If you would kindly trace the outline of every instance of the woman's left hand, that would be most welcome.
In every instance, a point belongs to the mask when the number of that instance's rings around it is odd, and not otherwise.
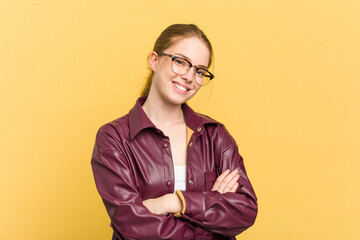
[[[151,199],[146,199],[148,200],[143,201],[144,206],[148,208],[152,213],[157,214],[162,214],[166,215],[170,213],[176,213],[181,211],[183,206],[181,201],[177,194],[173,194],[169,193],[171,194],[166,194],[160,197]]]
[[[221,193],[222,194],[229,192],[236,192],[237,189],[239,185],[238,182],[237,182],[240,177],[238,173],[238,169],[236,169],[231,172],[229,171],[231,170],[227,169],[217,178],[213,186],[212,191],[216,191],[215,190]]]

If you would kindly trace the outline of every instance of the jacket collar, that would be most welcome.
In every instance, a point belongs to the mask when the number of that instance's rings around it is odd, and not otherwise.
[[[152,128],[157,129],[155,125],[153,124],[144,111],[142,107],[147,97],[141,97],[137,99],[134,107],[130,110],[129,114],[129,118],[130,138],[133,139],[138,133],[144,129],[148,128]],[[187,126],[192,129],[195,133],[199,135],[203,132],[205,124],[218,124],[220,123],[204,115],[198,114],[193,111],[186,103],[182,104],[182,108]]]

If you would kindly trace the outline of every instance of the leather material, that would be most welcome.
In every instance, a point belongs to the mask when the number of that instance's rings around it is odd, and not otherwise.
[[[98,191],[102,198],[110,218],[113,231],[113,239],[231,239],[254,224],[257,214],[257,198],[247,176],[242,158],[239,154],[237,144],[222,124],[204,115],[197,114],[186,104],[182,105],[187,127],[192,129],[193,133],[187,146],[187,154],[186,191],[182,191],[186,204],[185,212],[178,218],[172,214],[166,215],[153,214],[142,204],[143,200],[159,197],[165,194],[174,192],[174,171],[169,138],[151,122],[141,107],[147,98],[143,97],[138,99],[135,105],[128,114],[100,127],[97,134],[91,162],[95,181]],[[229,193],[221,194],[217,191],[210,191],[218,175],[227,169],[232,170],[236,168],[240,171],[239,186],[236,193]]]

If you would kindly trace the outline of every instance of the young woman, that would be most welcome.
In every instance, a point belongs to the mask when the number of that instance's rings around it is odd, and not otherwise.
[[[257,199],[246,173],[242,158],[238,152],[237,144],[222,124],[204,115],[196,113],[185,103],[202,87],[215,77],[208,69],[211,64],[213,53],[209,40],[197,26],[190,24],[176,24],[170,26],[161,33],[148,60],[151,73],[142,94],[128,114],[102,126],[97,134],[91,163],[97,188],[110,217],[113,230],[113,239],[231,239],[254,224],[257,213]]]

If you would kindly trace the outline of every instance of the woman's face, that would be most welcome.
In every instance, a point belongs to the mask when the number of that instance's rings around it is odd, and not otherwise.
[[[181,75],[174,73],[172,69],[172,59],[168,56],[164,56],[158,55],[155,51],[150,55],[149,62],[150,67],[154,72],[151,88],[149,95],[158,97],[162,100],[172,104],[181,104],[192,98],[197,92],[202,87],[195,82],[195,68],[193,67],[185,74]],[[187,59],[194,65],[207,67],[210,56],[209,51],[203,40],[196,37],[191,37],[178,40],[162,52]]]

